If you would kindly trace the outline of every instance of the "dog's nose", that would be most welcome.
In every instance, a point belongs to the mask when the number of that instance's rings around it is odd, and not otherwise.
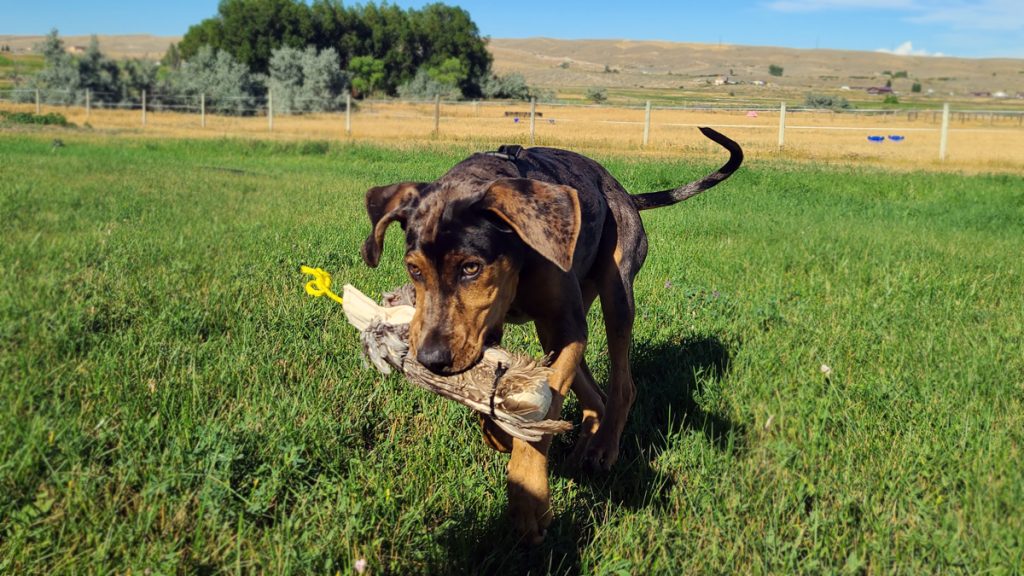
[[[416,358],[419,363],[435,374],[442,374],[452,365],[452,355],[450,349],[446,346],[442,344],[428,341],[419,347]]]

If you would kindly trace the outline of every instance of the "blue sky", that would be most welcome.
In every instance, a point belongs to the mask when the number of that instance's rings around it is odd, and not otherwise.
[[[1024,0],[725,0],[705,2],[574,0],[559,1],[519,0],[512,2],[447,0],[468,10],[485,36],[517,38],[539,36],[573,39],[581,38],[648,39],[690,42],[865,50],[886,50],[904,53],[978,57],[1024,57]],[[0,34],[41,34],[56,26],[63,35],[146,33],[181,36],[189,26],[216,13],[218,0],[184,0],[168,2],[143,2],[124,0],[65,1],[41,0],[32,1],[2,0],[0,7]],[[421,7],[425,1],[400,0],[394,3],[404,7]]]

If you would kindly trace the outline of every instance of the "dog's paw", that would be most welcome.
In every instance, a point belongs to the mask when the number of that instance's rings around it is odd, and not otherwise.
[[[525,466],[519,465],[513,460],[508,467],[508,485],[509,515],[513,524],[524,543],[535,545],[543,541],[553,516],[551,508],[546,467],[542,464],[531,463]]]
[[[543,542],[548,527],[552,520],[552,512],[545,482],[543,495],[538,495],[536,489],[516,482],[509,478],[508,490],[509,502],[509,514],[513,524],[524,543],[535,545]]]
[[[620,435],[615,433],[612,427],[601,427],[589,440],[584,447],[577,446],[579,453],[576,457],[577,464],[580,468],[596,471],[608,471],[617,461],[619,454]]]

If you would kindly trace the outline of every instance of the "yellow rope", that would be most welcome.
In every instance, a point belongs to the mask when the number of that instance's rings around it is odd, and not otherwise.
[[[314,268],[302,265],[301,272],[313,276],[313,280],[309,281],[305,286],[306,293],[314,297],[327,296],[340,304],[343,304],[343,299],[330,289],[331,283],[331,277],[329,273],[322,269],[318,268]]]

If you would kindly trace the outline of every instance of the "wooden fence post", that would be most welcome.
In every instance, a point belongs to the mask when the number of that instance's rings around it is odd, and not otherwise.
[[[272,91],[268,90],[268,100],[267,104],[268,114],[268,131],[273,132],[273,106]]]
[[[346,93],[345,120],[345,133],[346,137],[351,136],[351,93]]]
[[[206,116],[205,97],[205,93],[201,93],[200,101],[201,121],[201,127],[204,128],[206,127]]]
[[[40,92],[37,88],[35,91],[35,103],[36,113],[37,115],[41,113],[40,98]]]
[[[439,136],[439,130],[440,108],[440,94],[435,95],[434,120],[434,126],[433,133],[434,137]]]
[[[142,92],[142,126],[145,128],[147,120],[147,94],[144,89]]]
[[[948,135],[949,122],[950,108],[948,103],[945,103],[943,107],[941,131],[940,134],[940,149],[939,153],[940,161],[944,161],[946,159]]]
[[[780,151],[784,149],[785,137],[786,104],[783,100],[780,107],[779,132],[778,143],[778,147]]]
[[[86,114],[85,112],[86,122],[89,121],[91,113],[91,90],[87,88],[86,93]]]
[[[530,121],[530,140],[531,146],[535,144],[535,128],[536,124],[535,120],[536,116],[536,98],[531,98]]]
[[[647,147],[649,142],[650,125],[651,115],[651,101],[647,100],[645,108],[645,116],[643,134],[643,138],[642,143],[643,147]]]

